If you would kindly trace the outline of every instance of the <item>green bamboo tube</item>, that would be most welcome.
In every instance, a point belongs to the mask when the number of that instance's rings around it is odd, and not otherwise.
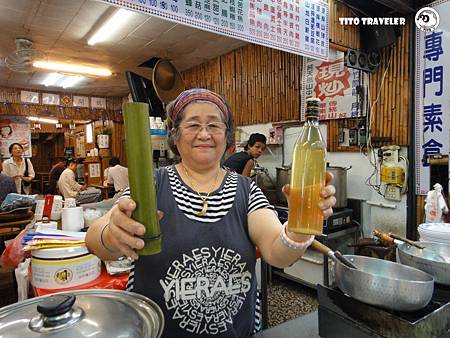
[[[143,224],[146,229],[145,235],[143,237],[145,244],[144,248],[138,251],[138,255],[149,255],[156,254],[161,252],[161,241],[160,228],[157,216],[157,204],[153,171],[153,155],[151,141],[149,119],[149,105],[145,103],[132,102],[123,104],[125,128],[125,136],[129,175],[129,180],[131,193],[131,197],[136,203],[136,208],[132,215],[133,219]]]

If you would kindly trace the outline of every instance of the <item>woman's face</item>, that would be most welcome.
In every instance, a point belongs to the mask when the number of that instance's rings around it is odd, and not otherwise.
[[[257,158],[260,157],[260,156],[266,148],[266,144],[265,144],[262,142],[257,141],[254,145],[248,148],[248,152],[253,158]]]
[[[201,165],[206,165],[220,162],[226,148],[226,140],[225,136],[226,126],[222,119],[221,115],[216,106],[210,103],[197,103],[195,102],[188,105],[184,110],[184,116],[180,124],[180,138],[174,142],[182,159],[189,162]],[[208,124],[208,128],[204,127]]]
[[[11,152],[12,156],[18,157],[22,156],[23,152],[23,149],[18,145],[14,145]]]

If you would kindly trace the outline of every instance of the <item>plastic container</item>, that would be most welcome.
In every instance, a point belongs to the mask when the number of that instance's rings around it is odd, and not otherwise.
[[[32,270],[32,275],[31,282],[34,287],[45,289],[59,289],[73,287],[93,281],[101,274],[101,262],[98,257],[90,253],[85,246],[79,246],[77,247],[42,249],[32,251],[32,258],[31,262]]]

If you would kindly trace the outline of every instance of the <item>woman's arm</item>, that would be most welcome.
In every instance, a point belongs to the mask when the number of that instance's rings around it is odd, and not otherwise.
[[[248,219],[248,223],[249,233],[252,240],[259,249],[265,261],[273,266],[281,268],[291,265],[301,257],[305,250],[292,249],[282,243],[280,238],[281,224],[276,215],[272,210],[266,208],[259,209],[249,214]],[[323,214],[325,219],[332,215],[332,208],[336,202],[334,195],[335,191],[334,186],[328,185],[322,189],[321,193],[324,200],[320,202],[319,206]],[[309,235],[298,234],[288,232],[287,236],[292,240],[299,243],[305,242],[311,239]],[[289,187],[285,186],[282,191],[289,197]],[[331,175],[327,175],[327,181],[331,181]]]
[[[243,170],[242,175],[245,176],[250,176],[251,171],[254,165],[254,161],[255,160],[252,159],[248,160]]]

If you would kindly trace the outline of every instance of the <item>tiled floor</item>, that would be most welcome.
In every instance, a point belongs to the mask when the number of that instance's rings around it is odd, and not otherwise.
[[[317,310],[318,306],[316,291],[312,289],[282,278],[283,277],[274,276],[271,287],[269,286],[268,296],[269,310],[269,327],[275,326],[289,320]]]

